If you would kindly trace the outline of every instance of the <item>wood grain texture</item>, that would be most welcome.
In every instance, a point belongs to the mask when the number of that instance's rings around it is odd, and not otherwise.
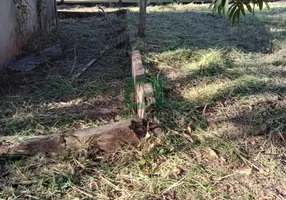
[[[62,152],[67,149],[87,148],[91,147],[108,152],[113,151],[119,148],[123,145],[130,145],[137,146],[140,142],[135,130],[132,129],[132,125],[130,119],[121,121],[97,127],[78,130],[70,133],[65,133],[61,135],[56,135],[37,137],[23,141],[17,142],[10,146],[6,146],[4,145],[0,146],[0,155],[11,155],[15,154],[20,155],[32,155],[40,153],[54,153],[58,154]]]

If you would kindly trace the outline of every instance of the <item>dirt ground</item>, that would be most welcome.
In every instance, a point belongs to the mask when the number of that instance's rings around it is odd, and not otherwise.
[[[137,148],[127,147],[109,155],[98,154],[90,156],[85,149],[75,152],[71,150],[60,156],[42,155],[21,159],[17,157],[0,159],[1,166],[0,171],[0,196],[4,199],[115,199],[123,200],[136,199],[166,200],[197,199],[259,199],[286,199],[286,158],[285,75],[286,57],[285,22],[286,8],[285,3],[270,3],[271,11],[266,10],[241,18],[241,22],[233,28],[227,19],[213,14],[206,5],[189,4],[185,5],[174,4],[148,7],[147,28],[146,37],[137,41],[135,48],[140,50],[149,77],[159,77],[163,80],[164,101],[162,110],[156,113],[156,118],[161,122],[162,132],[148,135]],[[58,133],[78,128],[94,126],[111,122],[116,119],[129,117],[130,113],[123,108],[123,91],[124,79],[130,76],[130,64],[123,48],[117,48],[107,54],[79,79],[72,81],[70,71],[74,62],[74,46],[81,53],[78,66],[89,61],[89,54],[98,43],[92,36],[96,18],[75,20],[71,19],[60,19],[62,35],[66,52],[62,59],[56,60],[29,74],[15,73],[11,76],[6,75],[7,83],[1,92],[0,123],[0,130],[6,137],[0,137],[6,142],[15,138],[20,139],[25,136]],[[132,28],[138,24],[138,8],[129,8],[128,24]],[[72,9],[97,10],[97,7],[73,7]],[[73,34],[79,35],[70,41]]]

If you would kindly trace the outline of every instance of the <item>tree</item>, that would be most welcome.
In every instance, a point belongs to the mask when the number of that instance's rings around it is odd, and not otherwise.
[[[238,21],[241,15],[245,16],[247,11],[253,14],[254,14],[255,8],[257,5],[260,11],[261,10],[262,10],[265,3],[267,9],[269,9],[269,4],[268,6],[267,0],[231,0],[233,1],[227,0],[213,0],[213,3],[211,4],[211,8],[220,15],[223,15],[229,17],[233,25]]]
[[[147,0],[140,0],[140,4],[139,19],[138,34],[140,37],[144,37],[145,35],[146,19],[146,14]]]

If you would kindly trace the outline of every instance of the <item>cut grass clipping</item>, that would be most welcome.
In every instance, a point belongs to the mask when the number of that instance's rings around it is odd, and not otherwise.
[[[162,125],[162,131],[144,139],[139,148],[127,147],[111,154],[92,154],[85,149],[76,152],[71,151],[59,156],[40,155],[29,158],[0,158],[0,196],[4,199],[60,199],[180,199],[286,199],[286,184],[285,180],[286,164],[285,148],[286,144],[285,91],[285,54],[286,50],[285,35],[286,3],[271,3],[272,12],[262,11],[253,16],[248,16],[233,28],[227,19],[214,15],[207,10],[208,5],[172,5],[148,7],[148,27],[146,38],[137,42],[136,47],[142,51],[144,61],[149,77],[160,77],[163,83],[164,99],[163,109],[155,114]],[[44,135],[80,127],[92,126],[110,122],[113,117],[128,117],[123,107],[115,102],[123,102],[122,93],[117,88],[123,88],[123,81],[128,75],[130,66],[122,61],[121,75],[115,70],[103,75],[106,68],[102,67],[100,73],[94,69],[94,76],[76,84],[63,77],[52,81],[56,86],[52,88],[47,84],[41,88],[37,87],[30,102],[29,97],[16,92],[5,96],[1,103],[1,130],[4,134],[19,138],[24,135],[43,134],[37,130],[43,130]],[[130,8],[129,24],[131,28],[136,26],[138,8]],[[102,118],[107,108],[114,108],[106,118]],[[25,92],[27,89],[24,83],[20,89]],[[48,102],[40,98],[47,96]]]

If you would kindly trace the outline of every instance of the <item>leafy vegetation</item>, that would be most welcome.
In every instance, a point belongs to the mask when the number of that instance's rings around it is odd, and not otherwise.
[[[270,8],[267,1],[268,0],[237,0],[233,1],[227,0],[213,0],[213,2],[210,7],[212,7],[214,12],[216,12],[220,15],[228,16],[232,22],[233,25],[237,22],[239,21],[241,15],[245,16],[247,12],[254,14],[255,10],[255,7],[258,7],[260,11],[261,9],[262,11],[264,4],[268,10]]]

